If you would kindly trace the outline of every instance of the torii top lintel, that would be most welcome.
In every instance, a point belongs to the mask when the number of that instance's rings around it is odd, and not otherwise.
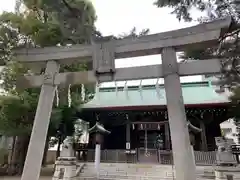
[[[198,47],[202,45],[206,46],[206,42],[210,46],[214,43],[216,43],[221,34],[225,33],[228,29],[232,23],[232,17],[228,17],[220,19],[211,22],[200,24],[195,26],[162,33],[150,35],[145,36],[137,38],[127,38],[120,40],[111,40],[107,42],[111,48],[113,48],[115,58],[124,58],[133,57],[156,54],[160,54],[162,48],[167,47],[173,47],[179,50],[186,48],[190,45],[194,45]],[[86,61],[92,61],[92,57],[94,53],[94,44],[99,44],[106,43],[106,41],[102,42],[94,42],[93,45],[74,45],[70,47],[55,47],[24,49],[16,50],[15,53],[18,57],[18,60],[22,62],[42,62],[52,60],[57,60],[62,63],[66,62],[70,60]]]

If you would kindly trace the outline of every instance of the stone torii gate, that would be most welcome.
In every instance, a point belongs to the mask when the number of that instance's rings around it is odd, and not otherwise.
[[[149,35],[138,38],[128,38],[120,40],[114,40],[108,37],[96,41],[91,45],[76,45],[69,47],[61,47],[39,48],[19,50],[15,52],[20,62],[41,65],[46,65],[45,74],[37,76],[26,76],[19,79],[18,87],[24,88],[41,86],[41,91],[35,118],[28,150],[23,173],[21,180],[38,180],[42,161],[47,133],[56,87],[60,85],[66,86],[70,84],[99,83],[109,81],[116,81],[155,78],[164,78],[166,92],[167,106],[170,128],[176,174],[177,180],[196,180],[195,167],[191,150],[188,129],[180,81],[180,76],[210,74],[215,74],[220,72],[221,68],[220,60],[216,59],[177,63],[176,52],[189,48],[210,47],[218,42],[219,37],[226,32],[227,32],[232,22],[232,18],[228,17],[221,19],[191,27],[157,34]],[[148,66],[115,69],[115,58],[124,58],[141,56],[155,54],[162,54],[162,64]],[[74,61],[87,62],[93,62],[93,71],[59,73],[59,68],[60,64],[71,63]]]

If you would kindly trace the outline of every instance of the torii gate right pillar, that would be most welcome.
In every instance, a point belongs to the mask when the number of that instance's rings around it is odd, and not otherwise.
[[[167,47],[162,50],[162,64],[163,64],[162,68],[164,75],[164,83],[166,95],[168,115],[170,128],[171,137],[173,153],[173,157],[176,171],[176,180],[196,180],[196,175],[195,170],[196,172],[195,164],[193,158],[194,158],[191,150],[189,134],[187,124],[185,109],[183,99],[181,86],[180,79],[178,72],[178,65],[176,56],[176,52],[172,47]]]

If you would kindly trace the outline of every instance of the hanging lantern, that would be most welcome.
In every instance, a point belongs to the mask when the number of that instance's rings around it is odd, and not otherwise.
[[[132,125],[132,129],[134,130],[135,129],[135,125],[133,123]]]
[[[143,127],[143,124],[140,124],[140,128],[142,131]]]
[[[159,123],[157,129],[160,130],[160,126]]]

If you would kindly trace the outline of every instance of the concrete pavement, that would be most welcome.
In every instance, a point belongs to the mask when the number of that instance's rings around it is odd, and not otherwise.
[[[0,180],[21,180],[21,177],[0,177]],[[53,178],[51,177],[42,177],[38,180],[50,180]]]

